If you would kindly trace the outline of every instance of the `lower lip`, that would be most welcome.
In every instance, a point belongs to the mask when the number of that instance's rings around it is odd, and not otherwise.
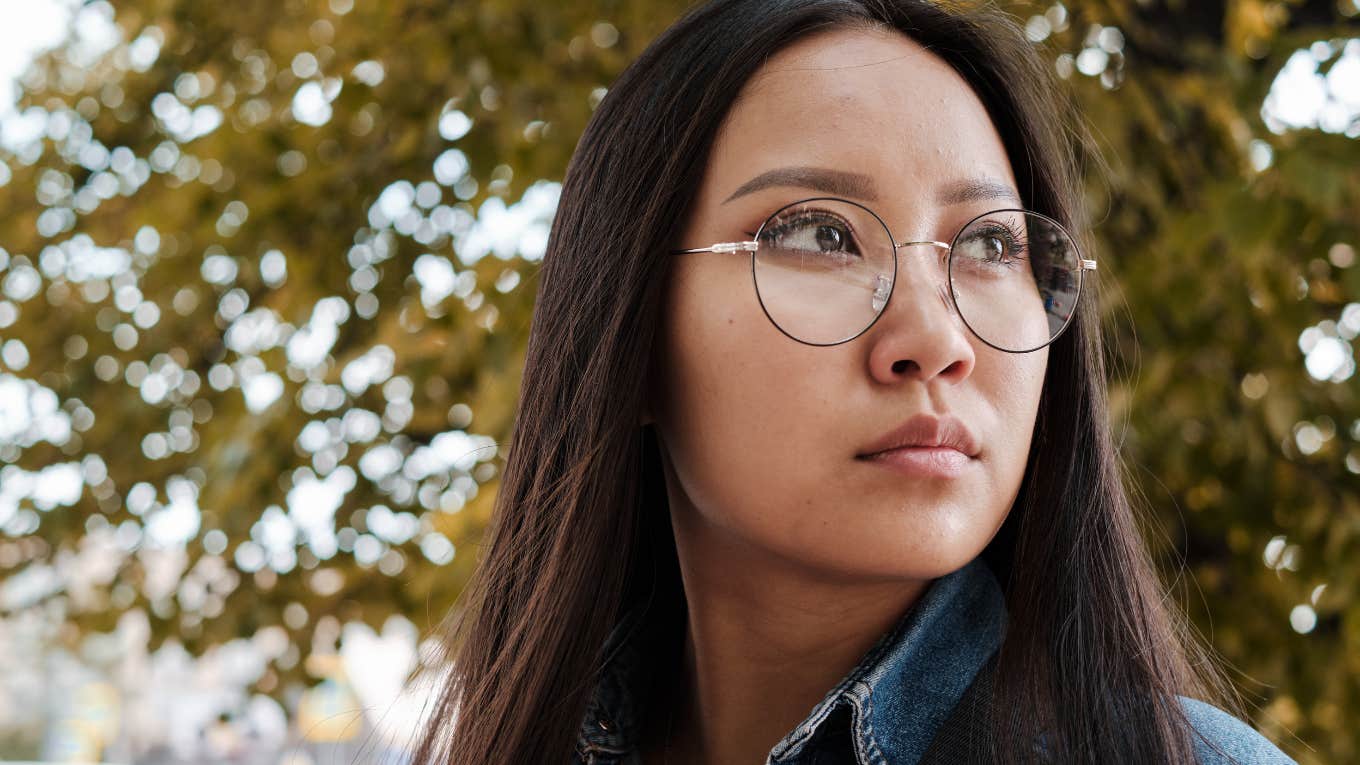
[[[972,458],[960,451],[946,447],[903,447],[859,458],[907,475],[919,477],[956,477],[962,474]]]

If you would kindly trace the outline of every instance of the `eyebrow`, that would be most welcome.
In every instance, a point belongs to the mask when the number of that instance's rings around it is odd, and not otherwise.
[[[869,201],[878,201],[878,192],[871,176],[857,173],[810,166],[789,166],[769,170],[747,181],[734,191],[723,203],[769,188],[782,187],[799,187],[839,196],[853,197]],[[1021,204],[1018,194],[1011,185],[991,178],[977,178],[952,181],[941,188],[936,197],[941,204],[952,205],[986,199],[1002,199]]]
[[[1018,205],[1022,203],[1017,193],[1010,184],[987,178],[954,181],[941,188],[937,198],[942,204],[951,205],[974,201],[990,199],[1000,199],[1010,201]]]
[[[724,204],[738,198],[767,188],[793,186],[807,188],[835,195],[854,197],[874,202],[878,197],[873,180],[869,176],[857,173],[807,166],[789,166],[766,171],[743,184],[725,200]]]

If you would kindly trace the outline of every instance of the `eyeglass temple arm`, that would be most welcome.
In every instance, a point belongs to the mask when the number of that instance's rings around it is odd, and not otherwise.
[[[674,254],[698,253],[702,252],[725,253],[740,252],[744,251],[751,252],[757,251],[759,247],[759,241],[742,241],[740,242],[734,242],[716,243],[708,247],[673,250]]]

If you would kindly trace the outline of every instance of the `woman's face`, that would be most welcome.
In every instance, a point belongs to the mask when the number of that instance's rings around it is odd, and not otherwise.
[[[840,345],[815,347],[784,336],[764,314],[753,285],[749,252],[675,254],[666,300],[657,379],[646,420],[654,422],[662,448],[673,512],[739,543],[831,576],[930,579],[960,568],[980,552],[1005,520],[1023,477],[1047,362],[1047,349],[1016,355],[992,349],[969,332],[929,273],[942,262],[937,248],[914,246],[900,249],[896,285],[886,310],[863,335]],[[907,37],[889,31],[841,29],[806,38],[769,59],[746,85],[719,132],[679,248],[747,240],[767,216],[785,203],[829,193],[802,181],[787,180],[730,198],[751,179],[782,168],[819,168],[841,184],[833,194],[863,203],[882,217],[898,241],[950,241],[966,221],[992,209],[1022,206],[1003,143],[978,97],[950,66]],[[896,470],[861,456],[890,431],[919,414],[958,418],[976,438],[978,451],[952,474]]]

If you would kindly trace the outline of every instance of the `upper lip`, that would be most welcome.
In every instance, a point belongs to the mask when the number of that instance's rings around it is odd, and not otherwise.
[[[927,414],[916,414],[866,448],[858,457],[867,457],[881,452],[904,447],[952,447],[970,457],[976,457],[980,450],[977,439],[960,419],[947,415],[938,417]]]

